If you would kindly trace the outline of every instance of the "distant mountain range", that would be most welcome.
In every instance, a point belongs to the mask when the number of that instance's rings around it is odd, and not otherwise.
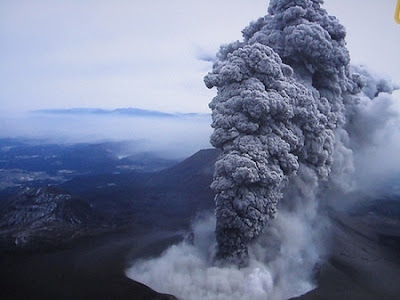
[[[102,115],[106,116],[111,115],[119,115],[137,117],[142,117],[165,118],[182,118],[205,117],[209,117],[211,114],[187,113],[168,113],[159,111],[139,109],[137,108],[121,108],[110,110],[103,109],[97,108],[73,108],[69,109],[48,109],[36,110],[32,113],[49,114],[76,115]]]

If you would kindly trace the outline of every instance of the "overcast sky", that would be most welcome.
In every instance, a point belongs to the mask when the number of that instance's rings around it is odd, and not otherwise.
[[[241,38],[241,30],[251,21],[266,14],[268,0],[171,0],[167,1],[157,0],[140,1],[136,0],[67,0],[52,1],[40,0],[0,0],[0,112],[5,113],[48,108],[95,107],[110,109],[121,107],[134,107],[172,112],[209,112],[208,105],[215,92],[207,90],[203,83],[203,77],[211,67],[211,62],[204,61],[216,52],[220,44]],[[346,26],[348,33],[347,41],[353,62],[365,64],[378,72],[388,74],[400,82],[400,26],[395,23],[393,18],[396,0],[326,0],[325,8]]]

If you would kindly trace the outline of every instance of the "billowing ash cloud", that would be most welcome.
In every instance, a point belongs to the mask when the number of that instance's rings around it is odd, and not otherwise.
[[[314,287],[315,267],[327,253],[324,245],[329,244],[329,222],[325,217],[323,207],[327,205],[344,207],[355,194],[368,187],[367,192],[379,190],[379,181],[395,173],[397,177],[400,166],[400,93],[391,82],[373,74],[364,68],[349,65],[349,55],[345,47],[345,31],[335,18],[328,15],[320,6],[321,0],[271,0],[268,15],[251,24],[243,30],[244,40],[221,47],[212,71],[204,78],[208,88],[217,87],[218,93],[210,104],[213,114],[211,143],[223,151],[216,164],[213,184],[216,194],[216,218],[206,219],[195,224],[193,243],[185,241],[168,249],[161,257],[135,263],[127,272],[129,277],[140,281],[161,292],[174,294],[181,299],[286,299],[303,294]]]
[[[319,254],[312,241],[309,227],[303,220],[304,215],[285,215],[281,218],[274,220],[274,231],[263,233],[257,243],[250,246],[249,251],[249,265],[240,269],[233,266],[223,266],[217,267],[209,260],[213,255],[215,236],[213,231],[215,227],[215,216],[206,216],[201,218],[193,224],[193,238],[192,242],[186,241],[172,246],[159,257],[148,260],[139,260],[126,272],[127,276],[143,283],[160,292],[164,292],[175,295],[178,299],[197,300],[239,300],[243,299],[262,300],[269,299],[276,300],[287,299],[304,293],[315,287],[311,280],[312,270]],[[282,243],[278,248],[274,243],[278,238]],[[264,262],[268,260],[268,265]]]
[[[345,143],[349,137],[345,127],[347,114],[358,102],[357,94],[362,86],[360,75],[351,75],[349,68],[349,55],[345,45],[345,31],[336,18],[330,16],[320,6],[321,0],[271,0],[269,8],[269,14],[253,23],[243,30],[244,41],[222,46],[212,70],[205,78],[207,88],[217,87],[218,93],[209,105],[213,114],[211,144],[223,151],[217,163],[212,186],[216,192],[216,236],[218,244],[218,258],[241,265],[247,264],[248,244],[259,236],[267,223],[277,213],[277,205],[283,197],[283,192],[290,182],[290,189],[314,191],[321,181],[326,181],[334,168],[337,175],[352,171],[352,152]]]

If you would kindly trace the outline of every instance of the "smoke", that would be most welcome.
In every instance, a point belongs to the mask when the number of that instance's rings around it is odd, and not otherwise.
[[[252,23],[242,31],[244,39],[221,47],[212,70],[205,78],[207,88],[217,87],[217,95],[211,103],[214,132],[211,136],[211,144],[223,151],[216,164],[212,187],[216,193],[215,217],[194,225],[194,241],[172,246],[161,257],[135,263],[127,274],[131,278],[145,283],[159,291],[174,294],[182,299],[285,299],[305,293],[315,287],[315,273],[324,259],[329,242],[329,221],[323,208],[339,204],[351,194],[372,185],[376,187],[379,183],[375,179],[394,175],[400,168],[400,161],[396,155],[400,149],[399,95],[398,86],[362,67],[351,66],[349,54],[345,46],[345,29],[337,20],[320,7],[322,0],[271,0],[267,15]],[[215,236],[211,233],[215,225]]]
[[[193,240],[187,240],[166,250],[160,257],[148,260],[137,261],[126,273],[128,277],[141,282],[160,292],[165,292],[175,295],[179,299],[214,300],[265,299],[286,299],[293,296],[300,295],[315,287],[311,282],[312,267],[318,259],[318,251],[315,247],[315,243],[310,243],[309,225],[303,222],[301,216],[285,214],[278,220],[274,220],[273,230],[264,232],[257,243],[253,244],[249,250],[249,265],[241,269],[235,266],[214,266],[213,260],[216,243],[214,231],[215,227],[215,218],[212,214],[198,219],[193,226]],[[278,238],[282,244],[280,246],[273,242]],[[272,249],[269,245],[275,245]]]
[[[353,67],[353,71],[358,73],[363,84],[363,89],[359,96],[360,102],[349,114],[348,121],[346,125],[346,129],[349,134],[349,142],[354,153],[354,162],[356,174],[354,181],[358,190],[362,190],[366,194],[389,193],[381,189],[389,187],[387,185],[391,181],[398,178],[400,174],[400,158],[397,154],[400,150],[400,94],[399,85],[394,84],[391,80],[384,78],[368,70],[364,67]]]
[[[218,243],[218,258],[241,265],[247,265],[248,244],[259,236],[267,223],[276,215],[278,203],[283,199],[283,191],[287,186],[297,191],[308,189],[311,193],[317,189],[320,181],[328,180],[335,157],[340,157],[347,166],[351,160],[351,153],[343,143],[341,136],[346,136],[343,127],[346,122],[346,107],[355,105],[357,101],[355,94],[359,92],[361,83],[355,80],[349,70],[349,54],[345,47],[345,30],[334,17],[329,16],[320,6],[321,1],[271,1],[268,15],[251,24],[243,30],[244,41],[230,44],[221,48],[212,72],[205,77],[207,88],[217,87],[218,93],[210,104],[213,116],[211,143],[223,152],[217,163],[212,186],[216,192],[216,236]],[[291,193],[292,197],[298,197],[299,193]],[[299,167],[307,171],[299,173]],[[337,167],[341,172],[344,168]]]

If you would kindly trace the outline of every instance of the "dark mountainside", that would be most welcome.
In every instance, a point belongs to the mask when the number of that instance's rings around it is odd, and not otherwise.
[[[88,200],[99,210],[120,217],[122,209],[126,214],[131,213],[130,217],[144,224],[163,227],[167,225],[169,228],[187,226],[190,222],[191,218],[200,211],[212,209],[214,204],[214,195],[209,186],[212,180],[213,166],[219,152],[213,149],[202,150],[175,166],[155,173],[108,174],[102,175],[77,177],[62,185],[63,188]],[[148,218],[156,214],[161,214],[156,218]]]
[[[80,176],[64,183],[57,187],[33,187],[25,189],[17,195],[3,198],[0,207],[0,238],[2,254],[0,261],[1,271],[1,278],[0,299],[87,299],[95,297],[97,299],[175,299],[171,296],[157,294],[149,288],[126,277],[123,272],[131,260],[152,255],[159,255],[168,245],[183,239],[181,230],[187,230],[191,220],[199,211],[213,208],[213,194],[209,187],[212,179],[213,165],[219,152],[211,149],[201,151],[176,166],[162,171],[150,173],[99,174]]]
[[[0,223],[0,241],[1,249],[11,251],[15,248],[32,250],[52,247],[56,248],[61,247],[80,236],[92,235],[97,232],[101,232],[101,228],[107,225],[101,217],[92,210],[90,204],[82,199],[70,195],[52,187],[44,188],[27,188],[18,195],[9,199],[6,203],[2,203],[2,207],[0,211],[1,220]]]
[[[377,200],[364,207],[363,211],[351,214],[331,212],[332,232],[332,238],[330,244],[330,254],[325,263],[318,268],[317,279],[318,287],[304,295],[293,299],[304,300],[341,299],[371,299],[398,299],[400,288],[398,284],[400,277],[400,217],[399,210],[400,206],[399,197],[382,202]],[[380,213],[386,210],[386,204],[396,209],[389,216]]]
[[[209,188],[212,178],[213,166],[219,151],[211,149],[200,151],[191,157],[171,168],[157,172],[149,173],[142,173],[132,172],[124,174],[101,174],[78,176],[58,186],[26,188],[17,195],[3,199],[0,206],[0,236],[3,249],[24,248],[31,249],[55,246],[59,247],[71,240],[88,235],[94,235],[104,232],[139,224],[149,227],[186,228],[191,220],[199,211],[213,209],[213,194]],[[145,154],[144,159],[152,160]]]

